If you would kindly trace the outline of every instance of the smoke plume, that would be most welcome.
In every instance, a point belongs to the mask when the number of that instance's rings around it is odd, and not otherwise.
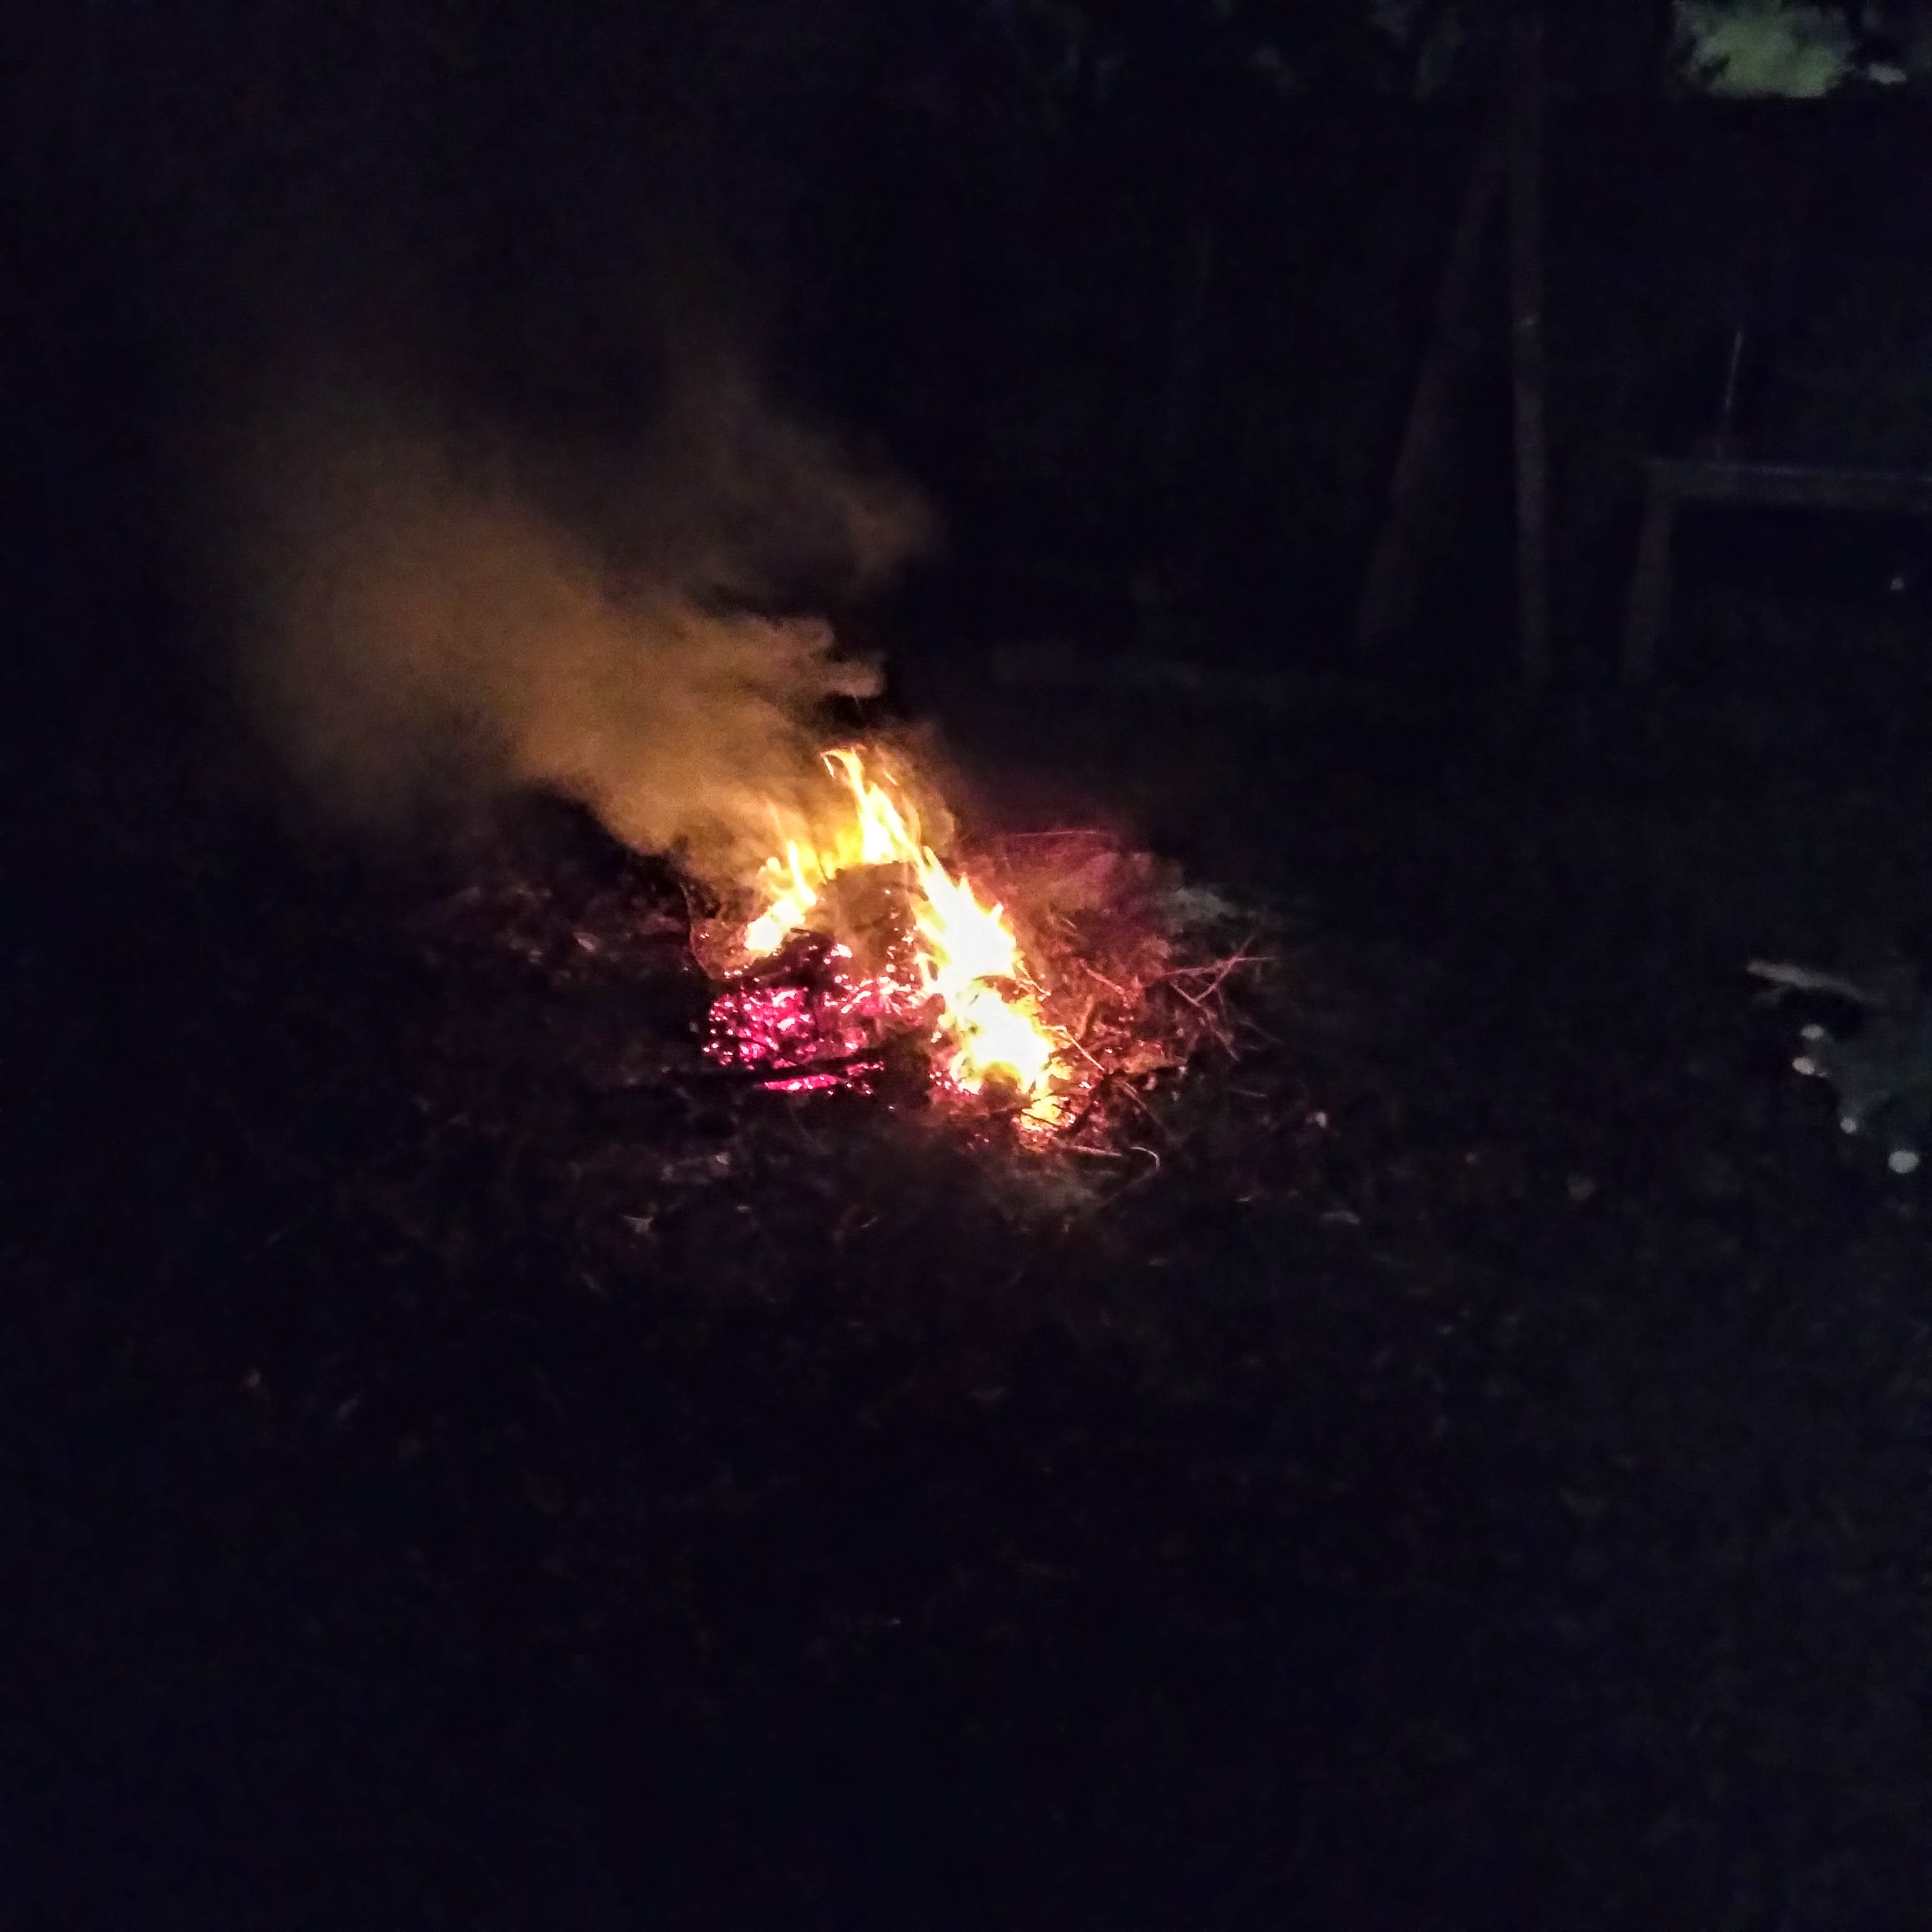
[[[875,691],[875,671],[836,655],[829,625],[764,610],[797,606],[804,588],[849,597],[892,567],[921,533],[922,518],[904,493],[862,478],[818,437],[772,416],[743,380],[718,376],[684,385],[641,454],[621,467],[528,449],[370,401],[310,406],[254,421],[226,462],[228,544],[238,534],[236,613],[244,683],[269,737],[311,794],[340,816],[372,824],[478,800],[507,787],[542,786],[583,801],[621,838],[641,848],[680,850],[707,876],[733,878],[772,849],[775,821],[793,828],[814,814],[825,782],[816,756],[827,700]]]

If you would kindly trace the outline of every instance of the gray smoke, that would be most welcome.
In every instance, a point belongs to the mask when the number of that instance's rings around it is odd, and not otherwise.
[[[775,415],[742,375],[713,372],[681,384],[644,449],[593,487],[572,490],[570,472],[596,467],[365,395],[345,404],[339,378],[326,400],[255,412],[220,458],[220,526],[244,688],[269,739],[310,793],[339,816],[374,825],[520,786],[542,785],[583,801],[620,838],[641,848],[681,849],[708,875],[734,878],[772,849],[775,824],[811,818],[826,799],[818,754],[827,700],[875,690],[874,670],[838,656],[824,622],[753,614],[759,602],[808,583],[849,595],[887,573],[924,533],[924,518],[906,491],[864,477],[823,438]]]

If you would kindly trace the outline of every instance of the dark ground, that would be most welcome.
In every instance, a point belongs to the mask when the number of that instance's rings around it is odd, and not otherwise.
[[[1282,907],[1282,964],[1250,1006],[1274,1040],[1198,1071],[1090,1198],[1022,1184],[1009,1162],[868,1104],[747,1100],[668,1078],[699,992],[650,921],[662,881],[541,817],[490,854],[380,862],[299,839],[213,779],[169,673],[117,662],[106,711],[62,700],[15,761],[36,790],[10,856],[1,1452],[10,1687],[0,1737],[0,1919],[21,1928],[826,1926],[1901,1928],[1923,1924],[1932,1839],[1926,1748],[1932,1369],[1924,1194],[1846,1145],[1738,970],[1750,955],[1855,960],[1899,939],[1928,899],[1923,674],[1865,638],[1711,670],[1650,718],[1308,684],[1280,714],[1006,690],[934,656],[904,673],[1009,820],[1114,810],[1190,867]],[[464,884],[486,888],[461,916],[423,908]]]

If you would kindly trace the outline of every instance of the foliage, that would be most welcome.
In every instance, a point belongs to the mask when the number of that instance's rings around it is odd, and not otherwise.
[[[1692,85],[1718,96],[1814,99],[1857,82],[1885,86],[1901,83],[1918,63],[1912,50],[1924,48],[1928,26],[1923,5],[1849,6],[1821,0],[1677,0],[1679,50],[1684,76]]]

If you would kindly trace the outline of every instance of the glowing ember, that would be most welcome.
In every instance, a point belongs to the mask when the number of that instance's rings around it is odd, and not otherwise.
[[[1022,1119],[1039,1128],[1057,1125],[1063,1109],[1052,1089],[1062,1042],[1046,1022],[1017,938],[1001,904],[982,898],[965,874],[949,869],[922,836],[918,812],[891,773],[871,773],[859,748],[826,754],[826,767],[841,786],[840,812],[829,830],[786,839],[783,853],[767,860],[756,882],[760,908],[744,927],[736,950],[746,961],[773,962],[771,977],[755,966],[715,1004],[710,1052],[724,1064],[772,1071],[772,1085],[797,1090],[844,1083],[878,1069],[882,1040],[892,1032],[925,1035],[941,1084],[963,1095],[1009,1092],[1024,1104]],[[836,1072],[824,1068],[828,1059],[850,1063]]]
[[[766,1082],[778,1090],[813,1090],[860,1082],[880,1066],[880,1035],[896,1016],[900,989],[887,982],[842,977],[842,969],[849,970],[851,955],[844,946],[828,946],[798,962],[801,976],[776,982],[745,982],[722,993],[712,1006],[710,1053],[722,1063],[782,1076]]]

